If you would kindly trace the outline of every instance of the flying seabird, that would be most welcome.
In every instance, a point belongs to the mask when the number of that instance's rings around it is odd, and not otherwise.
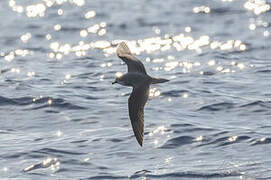
[[[127,64],[128,68],[128,73],[125,74],[116,78],[112,84],[117,83],[126,86],[132,86],[133,90],[130,96],[128,101],[129,115],[134,133],[139,144],[142,146],[144,133],[144,107],[148,99],[149,95],[149,89],[151,84],[164,83],[170,80],[158,78],[154,78],[148,75],[142,62],[133,56],[126,43],[121,41],[118,46],[116,51],[119,58],[120,58]]]

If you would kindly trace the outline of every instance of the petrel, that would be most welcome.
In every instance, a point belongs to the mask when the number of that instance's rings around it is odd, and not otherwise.
[[[121,42],[118,46],[116,51],[119,58],[120,58],[126,63],[128,67],[128,71],[127,73],[116,78],[112,84],[117,83],[126,86],[132,86],[133,89],[128,101],[129,115],[134,133],[138,142],[142,147],[144,132],[144,107],[148,99],[149,95],[149,89],[151,84],[164,83],[170,80],[159,78],[154,78],[148,75],[142,62],[133,55],[125,42]]]

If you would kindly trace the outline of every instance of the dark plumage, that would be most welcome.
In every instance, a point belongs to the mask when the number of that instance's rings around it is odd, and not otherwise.
[[[153,78],[147,74],[143,63],[134,56],[133,56],[125,42],[121,42],[118,46],[117,51],[117,55],[127,64],[128,68],[128,73],[127,73],[120,77],[117,77],[114,83],[118,83],[125,86],[132,86],[133,90],[129,98],[128,103],[129,111],[129,115],[134,133],[139,144],[142,146],[144,134],[144,107],[148,99],[150,85],[153,84],[167,82],[167,79],[163,79]]]

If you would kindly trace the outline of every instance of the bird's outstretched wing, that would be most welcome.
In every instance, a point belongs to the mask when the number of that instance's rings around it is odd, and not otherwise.
[[[137,88],[134,88],[130,96],[128,101],[129,111],[129,115],[134,133],[139,144],[142,146],[144,134],[144,107],[148,99],[149,93],[149,84],[145,83],[142,84],[142,85]]]
[[[122,42],[118,45],[117,50],[117,55],[127,64],[128,68],[128,72],[137,72],[146,74],[146,71],[144,66],[143,63],[134,56],[132,54],[130,50],[125,42]]]

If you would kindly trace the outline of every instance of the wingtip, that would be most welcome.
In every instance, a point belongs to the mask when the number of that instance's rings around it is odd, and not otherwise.
[[[131,54],[131,52],[127,44],[123,41],[124,42],[119,43],[117,49],[117,54],[118,56],[122,56],[124,54]]]
[[[136,136],[137,141],[140,146],[142,147],[143,145],[143,137],[140,137]]]
[[[143,148],[143,139],[142,141],[138,141],[138,142],[141,148],[142,146]]]

